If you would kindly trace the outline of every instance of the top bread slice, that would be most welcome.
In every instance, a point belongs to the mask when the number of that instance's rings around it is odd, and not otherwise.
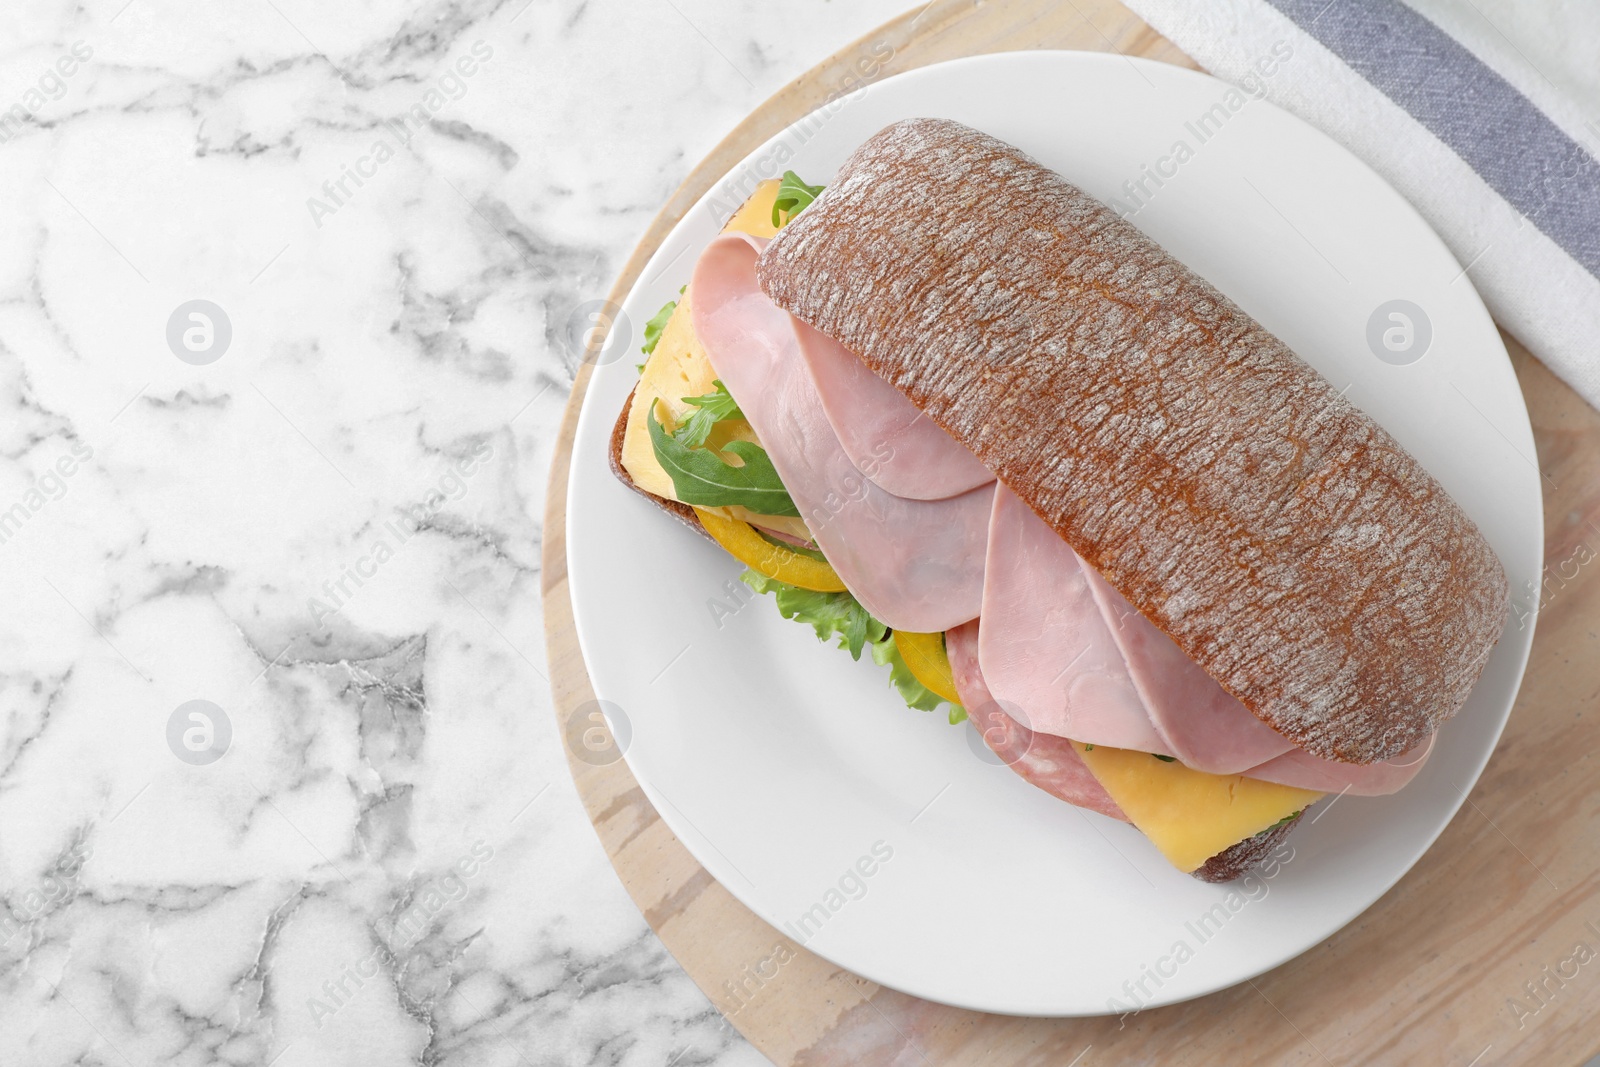
[[[1316,756],[1358,764],[1393,757],[1424,739],[1464,703],[1503,631],[1508,583],[1492,548],[1447,493],[1391,436],[1225,296],[1095,199],[1000,140],[948,120],[912,119],[890,126],[859,147],[821,197],[774,237],[757,264],[760,286],[778,305],[845,345],[972,451],[1135,606],[1265,723]]]

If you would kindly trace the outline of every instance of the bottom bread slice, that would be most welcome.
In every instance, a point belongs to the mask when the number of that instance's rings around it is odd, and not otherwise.
[[[1265,862],[1270,855],[1276,851],[1303,817],[1307,808],[1288,821],[1236,844],[1212,857],[1191,873],[1193,877],[1207,882],[1218,883],[1232,881]]]
[[[612,471],[621,482],[709,540],[710,536],[699,521],[692,507],[681,502],[661,497],[644,489],[637,484],[627,470],[623,462],[623,450],[629,414],[635,393],[631,390],[614,424],[609,441],[609,460]]]
[[[1190,874],[1194,877],[1210,883],[1221,883],[1235,880],[1265,861],[1293,830],[1303,815],[1302,811],[1292,819],[1255,836],[1239,842],[1212,857]],[[609,444],[609,460],[612,471],[625,486],[649,500],[677,520],[708,539],[712,540],[696,516],[693,508],[680,502],[661,497],[638,486],[622,463],[624,439],[633,396],[631,391],[612,429]]]

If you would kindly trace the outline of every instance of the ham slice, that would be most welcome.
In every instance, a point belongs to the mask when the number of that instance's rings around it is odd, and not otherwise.
[[[981,615],[984,623],[978,649],[983,675],[994,697],[1023,709],[1034,731],[1107,746],[1174,756],[1150,720],[1121,653],[1096,604],[1087,573],[1072,548],[1004,485],[995,492],[989,535]]]
[[[831,426],[855,466],[883,490],[901,497],[922,500],[945,499],[993,482],[996,478],[972,453],[924,415],[900,391],[868,369],[854,354],[831,338],[805,325],[798,330],[801,351]]]
[[[1237,774],[1299,788],[1356,795],[1385,795],[1395,792],[1418,774],[1432,746],[1432,738],[1392,760],[1362,765],[1327,760],[1300,749],[1257,718],[1179,650],[1175,643],[1136,610],[1093,569],[1083,565],[1102,616],[1122,652],[1131,678],[1154,725],[1180,761],[1195,769],[1217,774]]]
[[[1066,739],[1029,730],[1004,709],[987,688],[979,664],[979,622],[975,620],[946,632],[946,646],[956,688],[970,719],[984,741],[1006,765],[1031,784],[1067,802],[1124,821],[1129,820],[1084,763],[1076,749]]]
[[[1292,750],[1294,744],[1265,724],[1182,652],[1172,640],[1136,610],[1092,568],[1082,565],[1101,615],[1123,657],[1127,671],[1149,717],[1175,757],[1193,769],[1218,774],[1242,773]]]
[[[825,556],[850,590],[869,612],[892,628],[918,632],[943,631],[977,617],[983,598],[985,549],[994,488],[988,484],[940,501],[909,500],[887,492],[862,475],[832,429],[800,352],[800,331],[810,330],[771,303],[755,284],[755,262],[765,240],[731,232],[714,240],[702,255],[691,279],[693,325],[719,378],[739,403]]]
[[[741,405],[821,548],[856,598],[886,625],[915,632],[945,631],[962,701],[987,744],[1026,780],[1072,803],[1123,818],[1066,739],[1173,756],[1200,771],[1248,776],[1302,788],[1367,795],[1391,794],[1415,776],[1428,755],[1423,745],[1388,762],[1358,765],[1322,759],[1294,746],[1251,714],[1080,558],[1058,534],[894,389],[838,344],[774,306],[755,284],[755,263],[765,240],[731,233],[712,242],[694,271],[694,325],[715,370]]]
[[[1421,748],[1386,762],[1358,765],[1322,759],[1296,747],[1256,718],[1140,614],[1005,486],[998,487],[991,519],[979,658],[989,692],[1027,721],[1034,745],[1049,736],[1173,756],[1192,768],[1214,774],[1239,774],[1300,788],[1365,795],[1391,794],[1415,776],[1427,754]],[[1004,722],[995,738],[1003,747],[1015,745]]]
[[[1245,772],[1246,776],[1301,788],[1360,796],[1388,795],[1396,792],[1418,774],[1432,749],[1434,736],[1391,760],[1368,764],[1350,764],[1321,759],[1301,749],[1292,748],[1284,754]]]

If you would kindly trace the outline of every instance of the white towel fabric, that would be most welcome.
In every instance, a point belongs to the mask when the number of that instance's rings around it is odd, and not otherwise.
[[[1134,11],[1218,78],[1265,87],[1266,97],[1337,139],[1384,176],[1417,207],[1452,249],[1497,321],[1592,405],[1600,409],[1600,124],[1600,65],[1594,64],[1594,42],[1600,39],[1600,5],[1577,0],[1412,0],[1408,6],[1395,0],[1125,0]],[[1293,56],[1262,79],[1254,67],[1279,42],[1288,42]]]

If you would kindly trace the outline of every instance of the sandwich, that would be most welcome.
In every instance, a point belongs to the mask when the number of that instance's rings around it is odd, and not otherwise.
[[[1110,209],[1009,144],[949,120],[907,119],[866,140],[825,188],[792,174],[762,184],[700,256],[680,297],[649,322],[640,379],[612,430],[611,465],[620,479],[744,563],[743,581],[858,659],[868,650],[908,706],[971,722],[989,751],[1027,782],[1075,806],[1133,824],[1180,872],[1226,882],[1261,862],[1324,796],[1393,794],[1419,772],[1439,728],[1464,705],[1503,630],[1508,580],[1491,546],[1447,492],[1382,428],[1234,303]]]

